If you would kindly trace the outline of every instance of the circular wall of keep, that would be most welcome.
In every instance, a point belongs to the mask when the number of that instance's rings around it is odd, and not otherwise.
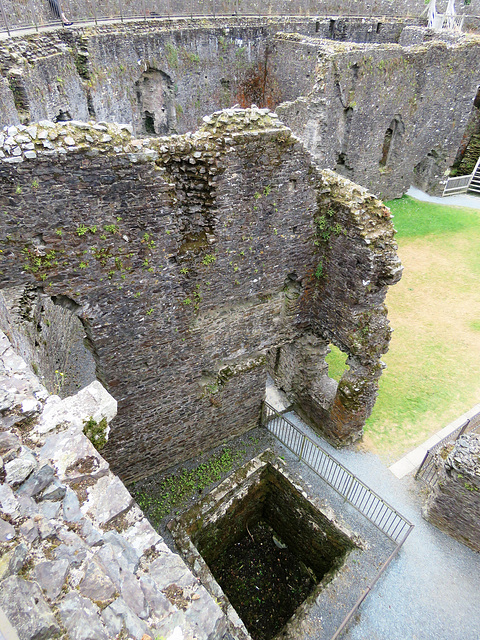
[[[413,184],[432,193],[442,193],[445,176],[465,142],[464,138],[480,80],[475,70],[478,53],[478,37],[425,29],[425,18],[358,18],[343,16],[328,18],[286,16],[282,18],[221,18],[171,19],[104,25],[65,32],[57,32],[7,40],[1,50],[0,121],[4,124],[28,123],[48,119],[131,123],[137,136],[179,134],[198,129],[205,114],[236,105],[276,108],[283,120],[313,153],[320,167],[334,169],[383,198],[399,197]]]
[[[203,0],[191,0],[187,3],[183,0],[152,0],[147,4],[140,4],[134,0],[123,0],[120,5],[117,0],[105,0],[101,6],[96,7],[87,0],[65,3],[64,9],[74,23],[118,19],[137,19],[141,16],[149,20],[174,16],[282,16],[355,16],[380,16],[384,19],[400,16],[408,17],[422,16],[426,24],[426,9],[424,0],[404,0],[400,3],[393,3],[389,0],[352,0],[348,3],[337,0],[251,0],[219,0],[214,3],[208,3]],[[24,28],[29,25],[40,27],[50,24],[59,24],[58,18],[50,5],[39,0],[30,0],[27,6],[22,6],[12,0],[2,0],[7,22],[11,30],[18,28]],[[458,0],[454,3],[457,16],[464,19],[463,26],[467,28],[478,26],[479,0]],[[449,0],[438,0],[436,7],[437,13],[445,13]]]

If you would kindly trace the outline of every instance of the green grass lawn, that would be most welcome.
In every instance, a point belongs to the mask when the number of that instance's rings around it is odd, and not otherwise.
[[[380,380],[379,397],[365,429],[365,443],[389,462],[393,462],[480,401],[480,210],[452,207],[421,202],[406,196],[387,203],[394,215],[400,257],[404,265],[404,273],[401,282],[390,289],[387,298],[390,322],[394,331],[389,351],[384,357],[387,367]]]
[[[330,343],[329,347],[331,352],[326,356],[325,360],[328,365],[328,376],[338,382],[339,382],[346,368],[350,369],[346,364],[347,354],[343,352],[334,345]]]

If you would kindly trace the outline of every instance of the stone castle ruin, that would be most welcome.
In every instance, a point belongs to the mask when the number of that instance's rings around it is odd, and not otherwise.
[[[37,157],[11,156],[25,161],[2,166],[4,220],[6,240],[3,252],[3,313],[7,334],[39,371],[59,371],[58,351],[79,343],[68,317],[79,317],[91,351],[75,358],[75,345],[62,373],[67,384],[71,377],[82,384],[95,374],[119,402],[119,412],[103,454],[126,480],[181,460],[257,425],[268,371],[292,397],[337,442],[358,439],[375,398],[381,356],[388,346],[389,332],[383,302],[387,286],[401,276],[388,209],[366,191],[331,172],[320,170],[297,138],[268,109],[231,109],[212,115],[196,133],[162,138],[134,139],[125,126],[66,123],[33,125],[10,133],[17,141],[28,137]],[[349,367],[336,390],[328,377],[324,360],[330,341],[349,354]],[[43,155],[45,141],[53,154]]]
[[[130,482],[190,458],[258,425],[268,373],[310,424],[336,445],[357,441],[374,404],[390,333],[384,302],[387,288],[401,278],[390,212],[378,198],[398,197],[413,183],[437,194],[454,162],[471,147],[477,110],[479,39],[474,35],[435,34],[418,18],[231,17],[134,22],[10,37],[0,45],[0,229],[0,328],[17,354],[29,365],[34,382],[63,397],[103,386],[119,405],[103,424],[101,457],[84,442],[78,417],[72,433],[83,441],[82,457],[65,466],[48,437],[63,439],[61,428],[71,421],[68,399],[65,417],[46,425],[47,392],[29,394],[40,404],[30,414],[9,396],[3,406],[5,441],[0,451],[10,463],[41,447],[40,461],[54,468],[66,523],[78,522],[75,541],[62,529],[68,551],[43,561],[72,562],[72,545],[83,549],[90,570],[105,585],[100,598],[89,581],[52,613],[43,612],[48,638],[59,632],[58,619],[76,638],[75,606],[99,621],[97,608],[104,610],[97,637],[112,637],[124,624],[132,637],[189,627],[192,638],[224,638],[226,624],[218,607],[175,555],[165,560],[163,544],[125,494],[109,513],[99,482],[114,496],[110,483]],[[15,463],[5,482],[16,490],[26,482],[28,499],[39,501],[54,479],[35,461]],[[329,378],[325,359],[331,344],[347,355],[347,366],[339,384]],[[26,540],[23,561],[12,554],[1,577],[9,580],[12,593],[25,588],[18,575],[33,541]],[[168,587],[185,578],[181,617],[175,617],[178,598]],[[108,570],[109,554],[128,569],[128,579]],[[11,527],[15,527],[24,506],[11,503]],[[69,520],[68,504],[75,503],[77,520]],[[49,603],[63,596],[54,588]],[[105,556],[97,559],[96,544]]]
[[[2,171],[4,327],[29,362],[55,387],[56,370],[71,391],[97,378],[116,396],[120,407],[105,454],[126,481],[181,459],[253,426],[257,422],[267,370],[301,410],[331,440],[341,443],[357,439],[372,407],[388,337],[383,301],[386,287],[400,277],[392,240],[392,227],[381,204],[339,173],[383,196],[400,196],[412,182],[434,190],[455,158],[474,105],[478,84],[475,67],[479,44],[475,36],[454,37],[442,42],[410,20],[243,19],[212,22],[180,20],[153,25],[145,23],[10,39],[2,49]],[[348,368],[337,389],[327,375],[324,360],[330,342],[349,355]],[[123,129],[108,122],[127,122]],[[81,349],[86,334],[89,350]]]

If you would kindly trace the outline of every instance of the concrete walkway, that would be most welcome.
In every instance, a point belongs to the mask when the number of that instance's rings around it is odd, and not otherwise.
[[[362,604],[352,622],[341,635],[340,640],[480,640],[480,555],[445,534],[422,518],[421,511],[426,492],[423,483],[417,483],[409,473],[402,478],[395,477],[376,455],[349,449],[335,449],[308,427],[293,411],[284,415],[289,420],[415,525],[414,529],[395,559]],[[273,381],[268,379],[266,400],[280,411],[286,409],[284,395],[276,389]],[[301,476],[310,483],[321,486],[323,482],[301,462]],[[455,428],[456,421],[444,429]],[[479,409],[475,406],[467,415]]]
[[[480,197],[469,194],[455,195],[444,197],[433,197],[412,186],[409,189],[406,194],[418,200],[449,206],[454,206],[472,208],[480,211]]]

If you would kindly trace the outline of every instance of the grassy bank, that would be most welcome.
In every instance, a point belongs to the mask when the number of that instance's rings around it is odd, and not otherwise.
[[[394,215],[400,257],[404,266],[402,281],[390,290],[387,297],[390,321],[394,331],[389,352],[384,357],[387,367],[381,379],[379,397],[366,427],[365,443],[389,462],[397,459],[480,401],[480,211],[420,202],[407,196],[388,203]]]

